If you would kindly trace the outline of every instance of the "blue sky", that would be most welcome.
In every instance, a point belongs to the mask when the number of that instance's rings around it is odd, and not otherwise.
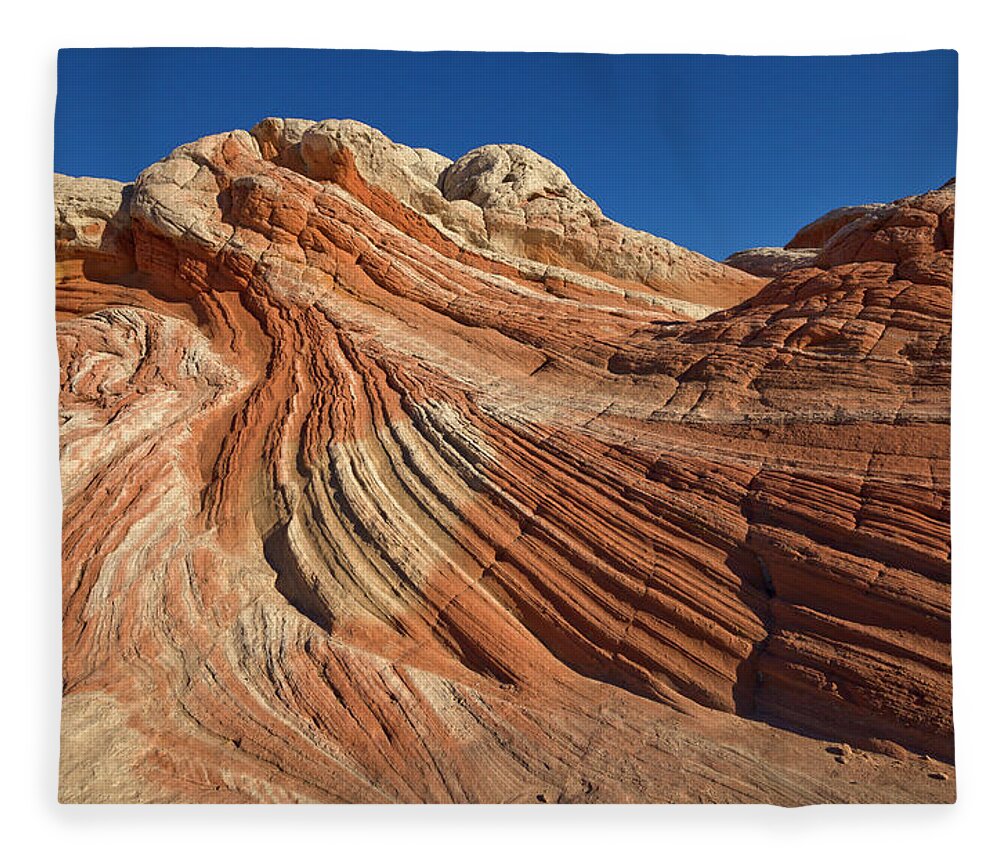
[[[265,116],[357,119],[380,129],[399,143],[429,147],[453,159],[484,143],[522,143],[553,160],[614,219],[718,258],[747,247],[784,244],[802,224],[839,205],[892,199],[940,185],[955,174],[958,55],[951,51],[832,57],[736,57],[705,55],[532,54],[220,49],[72,49],[60,51],[54,166],[59,172],[127,180],[180,144],[211,133],[249,127]]]

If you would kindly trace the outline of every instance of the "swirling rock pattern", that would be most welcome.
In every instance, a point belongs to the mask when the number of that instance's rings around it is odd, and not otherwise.
[[[833,235],[810,263],[767,282],[606,220],[554,165],[518,146],[484,147],[456,161],[398,145],[360,123],[267,120],[256,127],[185,144],[128,185],[57,177],[57,297],[64,518],[64,702],[60,794],[64,801],[317,802],[939,802],[953,799],[949,637],[949,335],[954,186],[871,210]]]

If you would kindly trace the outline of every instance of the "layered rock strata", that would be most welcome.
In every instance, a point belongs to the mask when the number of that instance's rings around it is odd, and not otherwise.
[[[266,120],[256,127],[183,145],[128,185],[57,177],[57,298],[64,523],[64,695],[61,796],[66,801],[648,801],[943,801],[953,797],[949,637],[949,371],[953,186],[876,209],[831,236],[809,264],[767,282],[609,221],[555,166],[520,146],[483,147],[456,161],[398,145],[358,123]]]

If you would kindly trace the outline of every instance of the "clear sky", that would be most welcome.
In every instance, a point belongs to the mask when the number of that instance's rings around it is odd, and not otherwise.
[[[958,55],[951,51],[835,57],[735,57],[704,55],[533,54],[214,49],[74,49],[60,51],[54,168],[61,173],[129,179],[180,144],[211,133],[249,127],[265,116],[356,119],[379,128],[396,142],[431,148],[453,159],[485,143],[522,143],[554,161],[614,219],[718,258],[747,247],[784,244],[801,225],[839,205],[890,200],[939,186],[955,174]]]

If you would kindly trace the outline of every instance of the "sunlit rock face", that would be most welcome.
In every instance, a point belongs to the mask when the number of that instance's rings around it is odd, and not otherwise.
[[[185,144],[130,184],[56,177],[56,255],[64,530],[64,703],[60,792],[64,801],[309,802],[700,802],[949,801],[953,796],[949,623],[949,412],[951,268],[955,186],[874,208],[835,229],[802,264],[768,281],[609,221],[556,165],[520,146],[485,146],[455,161],[400,145],[358,122],[267,119],[254,128]]]

